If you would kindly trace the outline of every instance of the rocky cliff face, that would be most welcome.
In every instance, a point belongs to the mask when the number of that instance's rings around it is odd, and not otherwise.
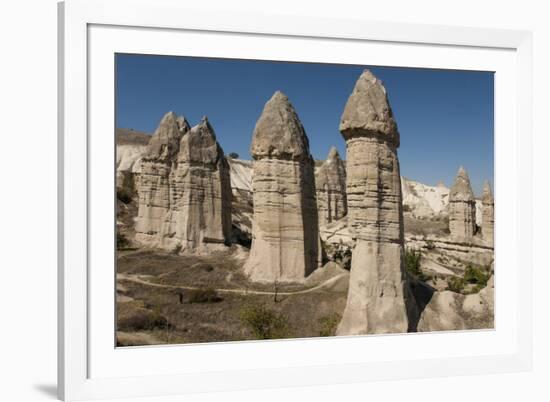
[[[309,152],[309,142],[303,127],[287,97],[280,92],[276,92],[266,104],[255,128],[250,150],[254,159],[252,180],[254,212],[253,221],[253,235],[250,256],[245,265],[245,271],[253,281],[280,282],[302,281],[318,266],[320,249],[313,165],[313,161]]]
[[[139,199],[139,207],[136,228],[136,239],[145,245],[180,251],[198,251],[215,248],[229,241],[231,224],[231,193],[228,164],[218,143],[213,129],[206,118],[198,125],[190,129],[185,119],[170,112],[164,116],[150,141],[142,160],[138,189]]]
[[[347,213],[346,180],[346,174],[345,165],[337,151],[336,148],[332,147],[326,160],[316,172],[316,187],[319,222],[320,226],[322,226],[344,217]]]
[[[483,239],[488,245],[493,246],[494,240],[494,199],[489,182],[487,180],[484,184],[482,199],[482,235]]]
[[[449,230],[453,238],[462,241],[471,239],[476,234],[476,201],[471,186],[468,174],[464,168],[460,167],[449,196]]]
[[[359,78],[343,112],[340,129],[347,145],[347,175],[348,223],[357,240],[352,255],[350,283],[347,303],[342,320],[338,326],[337,335],[346,335],[374,333],[408,332],[408,321],[406,300],[413,302],[405,281],[403,261],[403,245],[404,241],[401,184],[397,148],[399,144],[399,135],[384,86],[370,71],[365,70]]]

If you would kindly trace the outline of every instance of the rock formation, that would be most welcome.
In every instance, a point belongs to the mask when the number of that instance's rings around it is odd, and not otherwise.
[[[400,173],[397,151],[399,144],[399,134],[383,84],[370,71],[365,70],[359,78],[352,93],[347,102],[341,119],[340,130],[347,144],[347,177],[348,221],[357,240],[352,256],[350,283],[346,307],[337,331],[337,335],[408,332],[408,307],[412,308],[413,300],[405,277],[403,261],[404,243],[402,200]]]
[[[476,234],[476,201],[470,183],[469,177],[465,169],[461,165],[449,195],[449,229],[452,237],[459,241],[470,240]]]
[[[342,161],[338,152],[335,147],[332,147],[326,160],[318,170],[316,174],[316,182],[317,202],[320,227],[335,220],[339,220],[347,214],[346,181],[346,174],[344,162]]]
[[[277,91],[267,103],[255,127],[250,151],[253,158],[253,235],[250,256],[245,266],[245,272],[253,281],[276,282],[303,281],[319,264],[320,243],[318,229],[317,204],[316,206],[313,160],[309,151],[309,142],[303,127],[294,109],[285,95]]]
[[[153,136],[143,157],[138,189],[139,197],[139,207],[136,228],[136,240],[150,246],[181,251],[194,251],[226,243],[230,239],[231,221],[231,191],[228,165],[221,148],[217,142],[214,130],[205,117],[198,125],[190,129],[186,120],[170,112],[164,116]]]
[[[477,293],[466,295],[449,291],[435,292],[426,307],[423,311],[418,324],[418,331],[423,332],[453,330],[477,329],[486,328],[494,328],[494,277],[491,277],[486,287]]]
[[[482,199],[482,233],[483,239],[487,244],[492,246],[494,243],[494,199],[489,182],[487,180],[484,184]]]

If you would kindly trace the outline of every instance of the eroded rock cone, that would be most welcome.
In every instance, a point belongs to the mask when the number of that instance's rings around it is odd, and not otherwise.
[[[493,247],[494,241],[494,199],[490,185],[487,180],[484,184],[482,199],[482,235],[485,242]]]
[[[352,255],[350,282],[346,308],[337,330],[337,335],[407,332],[409,328],[408,312],[414,310],[414,302],[405,278],[403,261],[404,243],[401,183],[398,157],[399,135],[383,84],[370,71],[365,70],[359,78],[347,103],[341,119],[340,130],[347,144],[347,159],[346,163],[347,177],[348,220],[357,240]]]
[[[190,129],[187,134],[182,137],[176,162],[170,176],[170,198],[171,206],[162,235],[166,248],[178,248],[182,251],[206,248],[214,249],[229,242],[231,231],[231,191],[229,171],[229,167],[223,151],[216,139],[215,133],[207,118],[203,118],[202,122]]]
[[[136,240],[142,243],[151,245],[158,242],[158,238],[165,216],[170,210],[170,188],[169,177],[173,162],[177,155],[181,138],[188,130],[189,126],[184,118],[176,116],[173,112],[168,112],[161,120],[158,127],[150,140],[141,162],[141,172],[137,183],[139,199],[138,216],[136,224]]]
[[[309,151],[309,142],[303,127],[294,109],[285,95],[277,91],[266,104],[260,117],[256,124],[250,149],[253,159],[253,176],[252,180],[254,209],[253,222],[253,236],[250,255],[245,266],[245,272],[253,281],[274,282],[303,281],[319,264],[320,245],[314,177],[313,161]]]
[[[171,250],[188,251],[217,248],[229,242],[231,226],[231,191],[229,175],[229,168],[222,149],[217,142],[214,130],[206,118],[199,124],[191,129],[185,119],[170,112],[163,119],[151,140],[146,153],[143,157],[138,189],[139,197],[139,208],[136,229],[136,240],[147,245]]]
[[[326,160],[316,173],[316,182],[317,202],[319,217],[319,224],[322,226],[344,217],[347,213],[346,182],[346,174],[345,165],[335,147],[332,147]]]
[[[450,191],[449,198],[449,230],[453,238],[460,241],[470,240],[474,235],[476,231],[476,211],[475,198],[471,186],[469,176],[465,169],[461,166],[458,172],[454,183]]]

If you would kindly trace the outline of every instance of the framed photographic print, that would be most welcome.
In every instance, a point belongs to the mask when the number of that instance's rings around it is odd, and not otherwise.
[[[531,367],[531,319],[530,315],[531,245],[531,36],[528,32],[277,16],[210,14],[184,8],[176,1],[142,2],[73,0],[60,4],[60,114],[59,391],[64,400],[165,395],[183,393],[526,370]]]

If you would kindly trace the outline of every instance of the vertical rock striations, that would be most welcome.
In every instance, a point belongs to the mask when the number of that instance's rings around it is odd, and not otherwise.
[[[139,183],[139,208],[136,229],[136,239],[148,245],[177,251],[199,251],[204,248],[212,249],[229,241],[231,228],[231,191],[228,164],[218,143],[213,129],[205,117],[198,125],[190,129],[185,119],[169,113],[165,117],[152,138],[142,164],[142,171]]]
[[[332,147],[326,160],[316,173],[316,187],[319,222],[320,226],[328,224],[335,220],[339,220],[347,214],[346,181],[346,174],[344,162],[342,161],[338,152],[335,147]]]
[[[245,265],[245,271],[253,281],[280,282],[301,281],[318,267],[320,250],[313,164],[309,149],[309,142],[303,127],[294,109],[285,95],[277,91],[266,104],[260,117],[256,124],[250,149],[253,159],[253,202],[254,206],[253,237],[249,259]]]
[[[476,229],[476,203],[468,175],[465,169],[461,166],[457,174],[456,178],[449,195],[449,229],[452,237],[457,240],[462,241],[468,241],[475,235]]]
[[[136,241],[151,245],[157,243],[158,239],[165,216],[170,210],[170,187],[169,178],[173,162],[179,150],[179,144],[182,137],[190,128],[184,119],[177,117],[173,112],[169,112],[162,119],[158,127],[150,140],[145,153],[142,158],[141,171],[137,185],[139,197],[138,217],[136,225]]]
[[[408,332],[407,302],[413,302],[405,278],[403,259],[404,245],[402,200],[400,172],[397,151],[399,144],[399,134],[384,86],[370,71],[365,70],[358,80],[341,117],[340,130],[347,144],[347,178],[348,220],[357,239],[352,255],[351,272],[347,303],[342,320],[337,329],[337,335],[347,335],[375,333]]]
[[[494,199],[489,182],[487,180],[484,184],[482,199],[482,235],[485,242],[491,246],[495,245],[494,244]]]

